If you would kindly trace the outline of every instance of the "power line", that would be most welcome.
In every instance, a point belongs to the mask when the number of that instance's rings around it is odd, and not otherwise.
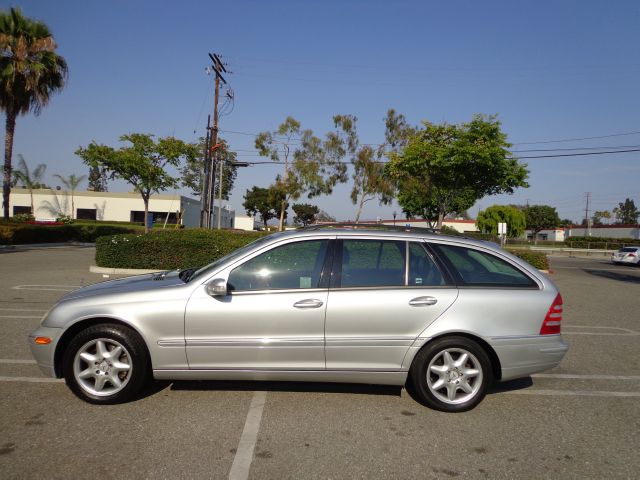
[[[608,138],[614,137],[625,136],[640,134],[640,131],[634,131],[632,132],[616,133],[612,134],[596,136],[578,138],[574,138],[551,140],[540,141],[526,142],[517,142],[512,145],[527,145],[540,144],[559,143],[577,141]]]

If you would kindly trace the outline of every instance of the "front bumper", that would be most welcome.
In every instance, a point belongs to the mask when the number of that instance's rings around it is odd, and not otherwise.
[[[32,354],[42,372],[49,377],[57,377],[55,370],[55,352],[57,344],[63,332],[63,329],[40,326],[28,336],[28,343]],[[51,343],[44,345],[35,343],[35,337],[47,337],[52,339]]]
[[[539,335],[537,336],[515,337],[500,337],[491,339],[491,344],[499,358],[502,369],[502,381],[509,380],[526,376],[553,368],[559,364],[570,347],[560,335]]]

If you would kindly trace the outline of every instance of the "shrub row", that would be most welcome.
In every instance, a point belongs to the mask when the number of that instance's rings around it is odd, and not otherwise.
[[[523,250],[515,250],[507,249],[510,253],[524,260],[537,269],[542,270],[549,270],[549,265],[547,255],[542,252],[537,251]]]
[[[150,269],[165,270],[204,266],[264,235],[264,233],[223,230],[187,229],[183,230],[166,230],[154,231],[148,235],[140,234],[117,235],[99,238],[96,242],[96,265],[101,267]]]
[[[627,246],[637,245],[640,244],[640,240],[631,238],[596,237],[582,236],[573,236],[566,238],[564,244],[572,248],[610,249],[618,249]]]
[[[63,225],[42,225],[20,224],[4,224],[0,226],[0,244],[19,244],[50,243],[74,241],[85,242],[95,242],[98,237],[109,235],[131,233],[137,231],[135,228],[106,225],[77,225],[73,224]]]

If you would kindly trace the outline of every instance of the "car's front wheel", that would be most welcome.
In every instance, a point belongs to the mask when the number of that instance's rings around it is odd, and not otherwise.
[[[78,397],[90,403],[101,404],[123,403],[134,397],[144,385],[148,376],[148,363],[146,347],[143,341],[136,332],[125,326],[113,324],[99,324],[81,331],[72,339],[65,352],[63,368],[66,384]]]
[[[419,400],[434,409],[450,412],[459,412],[473,409],[484,397],[492,379],[491,363],[484,349],[474,341],[464,337],[445,337],[433,341],[420,351],[415,358],[410,373],[410,378],[414,391],[417,395]]]

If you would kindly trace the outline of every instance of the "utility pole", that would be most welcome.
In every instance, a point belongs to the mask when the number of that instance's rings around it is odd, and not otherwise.
[[[201,180],[201,207],[200,228],[209,228],[210,212],[207,202],[209,196],[209,189],[210,151],[210,124],[211,116],[208,115],[206,131],[206,135],[203,156],[203,168]]]
[[[589,203],[591,196],[591,192],[586,192],[585,195],[586,199],[585,216],[585,220],[587,228],[588,236],[591,236],[591,224],[589,216]]]
[[[218,204],[217,229],[220,230],[221,228],[222,206],[222,200],[223,178],[223,168],[224,160],[222,157],[219,162],[220,166],[219,178],[218,183]]]
[[[204,184],[202,199],[204,218],[202,224],[203,228],[212,228],[212,214],[215,209],[215,186],[216,174],[215,170],[217,153],[215,151],[218,145],[218,109],[220,82],[227,83],[221,72],[227,73],[227,71],[218,55],[209,53],[208,55],[212,62],[212,66],[207,69],[207,73],[214,72],[215,76],[214,104],[213,119],[213,126],[210,126],[210,120],[208,120],[207,129],[207,153],[204,160]],[[220,216],[220,212],[218,212],[218,217]]]

